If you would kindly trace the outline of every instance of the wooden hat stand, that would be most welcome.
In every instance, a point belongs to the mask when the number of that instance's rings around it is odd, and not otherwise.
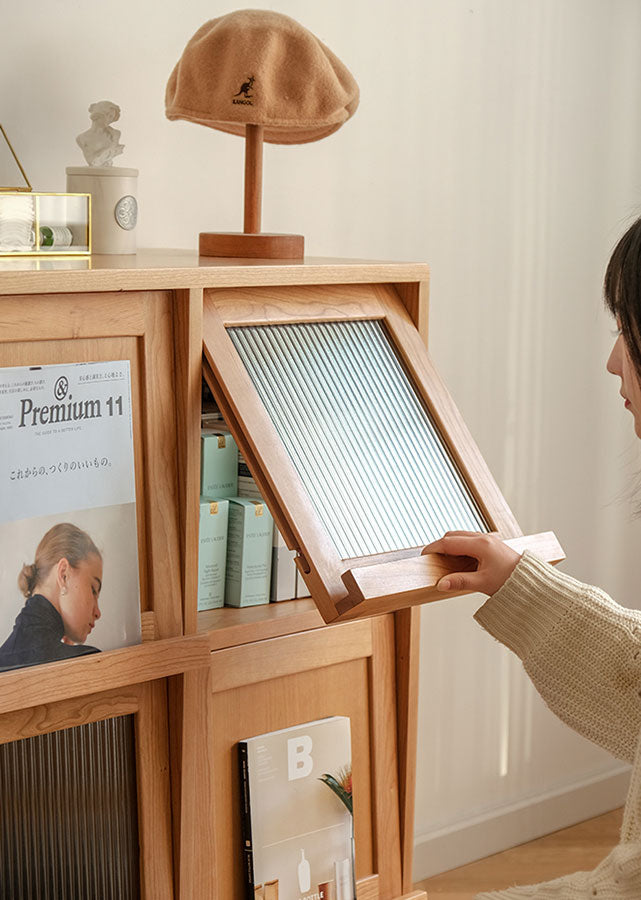
[[[296,234],[278,234],[261,232],[262,181],[263,143],[263,126],[247,124],[245,130],[244,231],[240,232],[215,233],[209,232],[199,234],[199,255],[213,257],[279,259],[302,259],[304,255],[304,236]]]

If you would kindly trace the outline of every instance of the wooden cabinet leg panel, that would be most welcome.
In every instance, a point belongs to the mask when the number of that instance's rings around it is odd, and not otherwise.
[[[185,900],[208,900],[214,896],[216,867],[214,834],[216,821],[212,799],[215,776],[210,720],[210,668],[206,667],[173,678],[170,690],[172,713],[172,795],[173,805],[176,897]]]
[[[174,887],[174,897],[180,897],[180,843],[182,780],[181,776],[182,768],[182,750],[184,737],[183,730],[183,714],[184,680],[182,674],[173,676],[167,679],[168,706],[170,774],[171,793],[172,825]]]
[[[372,741],[375,748],[372,759],[375,833],[376,838],[374,871],[379,875],[381,900],[397,897],[402,892],[400,827],[397,756],[394,623],[393,617],[384,616],[372,620],[373,653],[370,661],[372,693],[371,700],[371,727]]]
[[[420,608],[414,607],[395,613],[397,716],[397,727],[399,774],[399,790],[402,872],[402,890],[410,891],[413,885],[412,876],[413,864],[416,767],[417,723],[420,639]]]
[[[251,736],[332,715],[349,716],[351,721],[357,857],[357,875],[368,875],[373,872],[373,849],[369,717],[368,660],[360,659],[262,682],[212,694],[212,739],[216,777],[213,789],[216,817],[214,841],[216,865],[214,899],[219,900],[244,900],[239,787],[236,747],[238,741]]]
[[[136,717],[136,758],[139,804],[140,859],[142,880],[142,897],[146,900],[172,900],[172,848],[167,713],[166,681],[157,681],[142,686],[140,695],[144,698]]]

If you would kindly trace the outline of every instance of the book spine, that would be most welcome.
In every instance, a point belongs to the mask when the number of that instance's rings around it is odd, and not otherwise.
[[[241,793],[241,822],[243,846],[243,868],[245,883],[245,894],[246,900],[254,900],[254,878],[252,832],[251,823],[250,790],[248,760],[248,747],[246,742],[238,742],[238,757]]]

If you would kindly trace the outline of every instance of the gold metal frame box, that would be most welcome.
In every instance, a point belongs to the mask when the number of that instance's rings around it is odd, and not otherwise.
[[[0,257],[13,256],[87,256],[91,254],[91,194],[85,193],[4,192],[0,193]]]

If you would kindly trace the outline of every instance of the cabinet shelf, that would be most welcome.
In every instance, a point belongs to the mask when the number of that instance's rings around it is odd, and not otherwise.
[[[198,612],[197,633],[208,635],[211,651],[323,627],[325,623],[310,596],[298,599],[242,608],[226,607]]]

